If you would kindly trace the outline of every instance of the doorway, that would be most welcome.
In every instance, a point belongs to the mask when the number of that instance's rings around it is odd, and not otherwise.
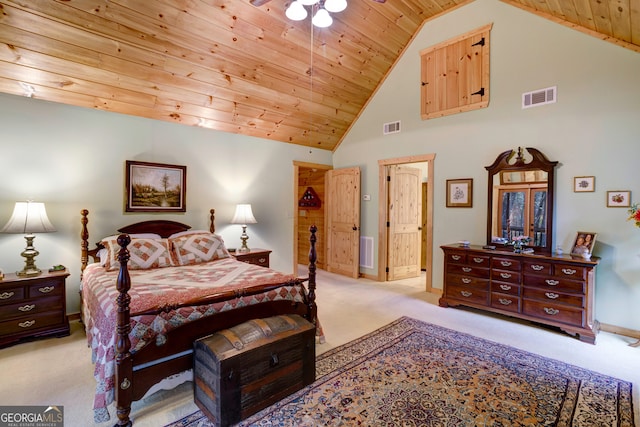
[[[423,213],[420,219],[422,223],[421,248],[421,266],[425,271],[425,291],[434,292],[432,285],[432,272],[433,256],[432,252],[433,240],[433,187],[435,154],[410,156],[379,161],[379,217],[378,222],[379,226],[378,235],[379,246],[378,255],[378,281],[387,281],[389,276],[388,271],[388,259],[390,251],[389,230],[389,219],[388,214],[390,207],[388,172],[391,167],[410,164],[419,165],[424,164],[426,180],[423,184],[420,192],[422,200],[420,201]],[[410,250],[407,248],[397,247],[392,250]]]

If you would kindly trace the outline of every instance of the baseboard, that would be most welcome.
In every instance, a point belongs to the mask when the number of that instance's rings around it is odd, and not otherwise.
[[[640,339],[640,331],[622,327],[619,326],[600,323],[600,330],[605,332],[612,333],[629,337],[637,339]]]
[[[81,318],[81,316],[79,312],[75,313],[67,314],[67,317],[69,321],[73,321],[80,320]]]

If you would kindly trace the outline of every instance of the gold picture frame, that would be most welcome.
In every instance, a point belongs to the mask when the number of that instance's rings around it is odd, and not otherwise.
[[[575,176],[574,179],[574,192],[595,192],[595,176]]]
[[[631,206],[631,192],[627,190],[618,190],[614,191],[607,191],[607,207],[623,207],[627,208]]]
[[[473,178],[466,178],[464,179],[452,179],[446,180],[446,207],[472,207],[473,185]]]
[[[186,212],[186,166],[134,161],[126,160],[126,193],[125,212]]]

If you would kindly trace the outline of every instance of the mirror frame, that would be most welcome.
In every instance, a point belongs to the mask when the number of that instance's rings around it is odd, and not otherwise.
[[[555,168],[558,163],[557,161],[549,161],[545,155],[537,149],[529,147],[525,148],[526,152],[533,158],[527,163],[525,160],[523,148],[519,146],[517,152],[514,150],[509,150],[502,153],[498,156],[492,165],[484,167],[488,172],[488,194],[487,217],[487,245],[506,246],[503,244],[492,243],[492,233],[494,181],[494,176],[502,172],[508,171],[512,172],[519,171],[542,170],[547,172],[547,191],[546,224],[547,233],[545,246],[531,246],[535,252],[548,253],[552,253],[553,236],[553,232],[555,172]],[[510,162],[515,154],[515,161]]]

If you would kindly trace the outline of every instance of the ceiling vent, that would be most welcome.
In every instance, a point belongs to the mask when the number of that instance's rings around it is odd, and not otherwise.
[[[400,121],[397,121],[393,122],[385,123],[383,127],[383,134],[386,135],[400,132]]]
[[[557,86],[551,87],[522,94],[522,108],[524,109],[543,105],[552,103],[556,103],[557,95]]]

